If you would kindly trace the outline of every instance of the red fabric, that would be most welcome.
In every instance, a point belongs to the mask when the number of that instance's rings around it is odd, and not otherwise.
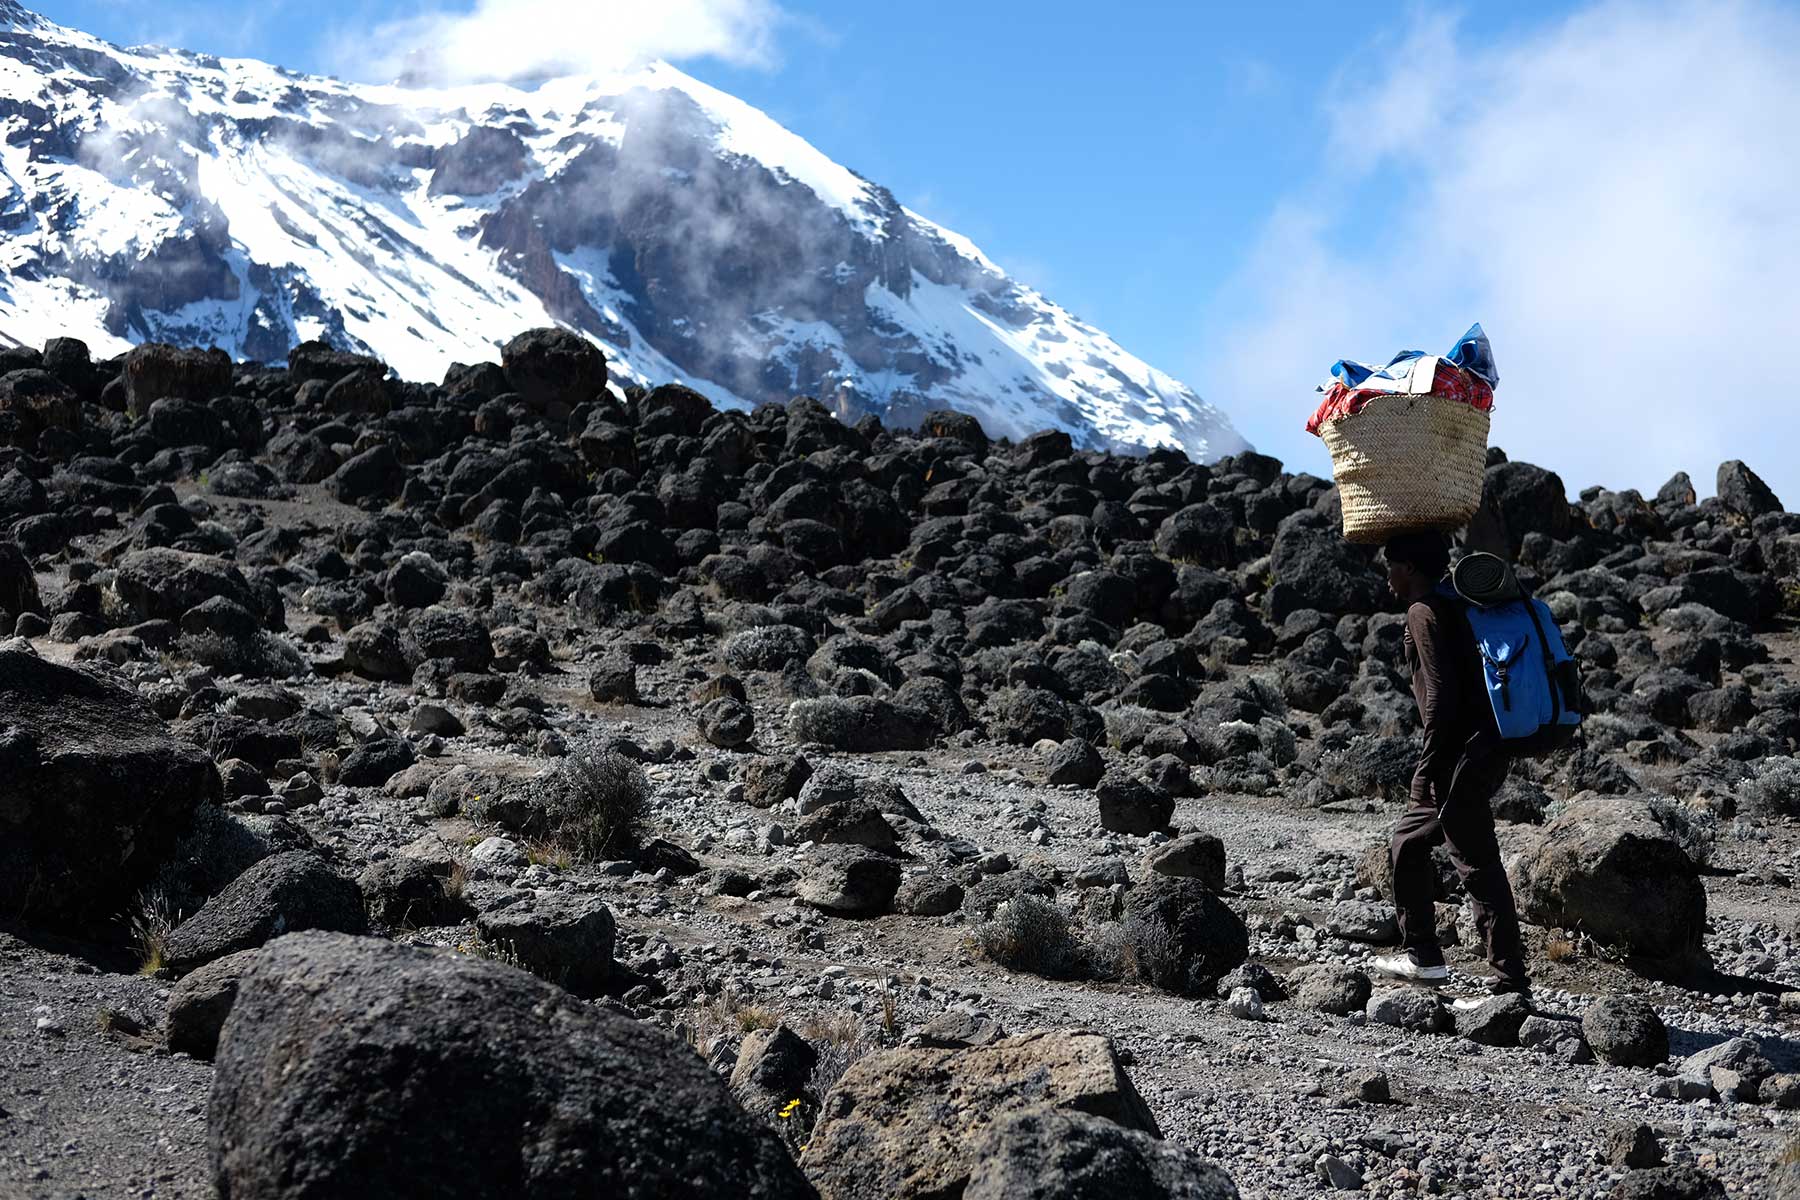
[[[1437,367],[1433,383],[1432,395],[1465,403],[1481,411],[1492,411],[1493,393],[1491,387],[1479,377],[1442,361]],[[1335,380],[1327,391],[1323,402],[1306,425],[1307,432],[1317,435],[1324,424],[1358,413],[1370,399],[1393,393],[1371,388],[1350,389]]]

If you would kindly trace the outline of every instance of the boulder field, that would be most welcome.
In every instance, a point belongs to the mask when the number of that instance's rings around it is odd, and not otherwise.
[[[721,413],[688,388],[620,386],[580,336],[538,329],[434,384],[397,380],[378,360],[311,342],[275,368],[154,344],[104,363],[68,345],[0,350],[0,991],[0,1193],[258,1197],[739,1194],[776,1197],[1293,1197],[1346,1189],[1385,1195],[1800,1195],[1788,1133],[1800,1099],[1800,827],[1800,522],[1742,461],[1720,465],[1707,500],[1685,475],[1652,492],[1569,489],[1551,470],[1491,452],[1483,508],[1462,539],[1513,556],[1580,661],[1594,713],[1570,751],[1517,763],[1495,806],[1538,996],[1454,1010],[1486,977],[1455,870],[1440,863],[1438,923],[1454,972],[1443,993],[1384,984],[1368,965],[1395,942],[1384,836],[1406,797],[1417,735],[1396,613],[1371,552],[1338,536],[1335,489],[1255,452],[1203,464],[1164,450],[1137,459],[1086,450],[1056,429],[1008,443],[959,413],[928,413],[917,431],[841,421],[814,399]]]

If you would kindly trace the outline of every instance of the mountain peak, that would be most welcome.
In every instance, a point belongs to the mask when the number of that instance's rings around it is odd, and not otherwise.
[[[380,357],[411,378],[438,378],[451,363],[482,359],[518,329],[552,322],[578,330],[603,346],[618,378],[648,384],[681,381],[728,408],[811,394],[849,420],[868,412],[908,427],[934,408],[967,411],[998,437],[1058,427],[1086,447],[1178,447],[1205,459],[1245,448],[1223,413],[1002,270],[966,240],[908,209],[887,189],[840,164],[757,109],[660,61],[608,76],[446,87],[350,84],[240,59],[110,46],[0,1],[14,32],[0,48],[8,83],[0,124],[12,149],[0,162],[0,333],[22,342],[70,332],[109,352],[146,339],[219,346],[240,357],[275,362],[309,338]]]

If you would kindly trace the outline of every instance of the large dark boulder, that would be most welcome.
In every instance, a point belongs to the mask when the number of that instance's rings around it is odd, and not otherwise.
[[[1163,520],[1156,533],[1154,543],[1156,551],[1172,561],[1207,567],[1228,568],[1235,563],[1235,524],[1228,510],[1203,502],[1183,508]]]
[[[989,443],[986,433],[976,418],[967,414],[944,410],[926,412],[918,431],[922,437],[959,441],[971,453],[978,458],[986,457]]]
[[[163,723],[137,695],[97,675],[43,661],[29,653],[0,651],[0,914],[50,928],[79,929],[120,916],[190,826],[195,808],[219,803],[222,791],[218,773],[203,750],[172,738]]]
[[[259,950],[246,950],[217,959],[199,968],[179,981],[171,990],[164,1022],[164,1037],[169,1050],[211,1060],[216,1052],[220,1032],[234,1002],[242,976],[256,960]]]
[[[1535,531],[1559,540],[1569,537],[1572,529],[1572,519],[1564,483],[1557,474],[1529,463],[1508,461],[1487,468],[1485,479],[1484,505],[1490,501],[1501,519],[1508,557],[1516,557],[1524,538]]]
[[[402,648],[409,664],[415,667],[426,661],[441,660],[453,662],[459,672],[478,672],[486,670],[495,657],[490,634],[480,621],[467,612],[434,606],[423,610],[413,617],[402,640]]]
[[[282,933],[316,929],[359,934],[367,929],[362,894],[354,883],[335,872],[327,862],[308,850],[279,852],[254,864],[167,936],[164,949],[165,965],[180,975],[227,955],[256,948]]]
[[[401,854],[371,863],[356,879],[370,920],[378,925],[397,930],[459,924],[473,914],[467,902],[448,882],[450,865]]]
[[[504,1196],[529,1200],[578,1196],[733,1196],[761,1200],[800,1200],[815,1195],[775,1136],[743,1113],[698,1055],[653,1027],[593,1006],[527,973],[473,956],[413,949],[368,939],[310,933],[275,940],[244,976],[220,1041],[207,1125],[215,1185],[232,1200],[288,1200],[357,1196],[459,1200]]]
[[[858,1200],[874,1196],[961,1197],[981,1161],[983,1138],[992,1127],[1014,1116],[1043,1107],[1077,1111],[1156,1140],[1162,1134],[1105,1036],[1085,1030],[1034,1033],[963,1049],[899,1049],[866,1056],[851,1066],[821,1103],[821,1112],[800,1162],[825,1200]]]
[[[1229,1174],[1195,1151],[1078,1110],[1045,1106],[1010,1115],[989,1127],[974,1143],[972,1174],[962,1200],[1184,1200],[1238,1200],[1239,1194]]]
[[[1270,562],[1273,581],[1268,595],[1269,615],[1277,623],[1300,609],[1313,609],[1332,614],[1370,614],[1380,611],[1388,601],[1387,585],[1367,549],[1348,543],[1327,519],[1314,511],[1304,510],[1283,519],[1275,536]]]
[[[789,733],[799,741],[829,746],[835,749],[866,753],[899,750],[921,750],[930,747],[934,736],[934,724],[930,715],[875,696],[826,697],[795,701],[790,707],[788,717]]]
[[[169,447],[198,447],[205,451],[216,452],[227,444],[227,435],[225,423],[205,403],[179,398],[163,398],[152,403],[146,413],[146,425],[152,438],[161,445]]]
[[[251,613],[264,614],[265,600],[230,561],[212,556],[160,547],[128,553],[118,564],[114,585],[119,597],[146,619],[179,621],[188,611],[213,598],[224,599]]]
[[[1581,1021],[1582,1032],[1594,1054],[1604,1063],[1623,1066],[1654,1067],[1664,1062],[1669,1056],[1669,1039],[1667,1029],[1653,1006],[1641,997],[1630,995],[1607,995],[1599,998],[1583,1013]]]
[[[124,357],[124,375],[128,412],[135,418],[143,418],[155,401],[168,398],[205,402],[230,392],[232,380],[232,362],[229,355],[218,349],[179,348],[161,343],[148,343],[136,347]]]
[[[1753,521],[1757,516],[1784,511],[1781,502],[1763,480],[1741,460],[1730,460],[1719,465],[1716,478],[1716,490],[1719,501],[1728,512],[1747,521]]]
[[[701,394],[680,384],[669,383],[659,386],[648,393],[638,405],[640,438],[648,438],[664,433],[673,433],[684,436],[698,436],[702,427],[714,411],[710,402]]]
[[[877,916],[889,911],[901,882],[900,863],[890,855],[858,845],[816,845],[802,862],[798,898],[810,906],[843,916]]]
[[[59,379],[42,370],[24,369],[0,375],[0,429],[11,433],[11,439],[28,446],[34,443],[39,435],[50,429],[73,431],[81,427],[81,412],[78,395]]]
[[[1157,985],[1188,995],[1210,996],[1216,980],[1242,964],[1248,957],[1248,931],[1242,920],[1200,880],[1155,874],[1129,891],[1126,906],[1127,930],[1135,926],[1140,960],[1151,958],[1144,966]],[[1146,957],[1144,951],[1154,949],[1155,953]]]
[[[1121,771],[1106,774],[1095,789],[1100,827],[1107,831],[1143,836],[1166,829],[1173,815],[1174,800],[1131,774]]]
[[[531,408],[546,414],[558,408],[566,411],[596,398],[607,385],[607,367],[601,350],[585,338],[567,329],[548,327],[525,331],[507,343],[501,353],[508,381]]]
[[[1680,1163],[1666,1166],[1628,1171],[1608,1194],[1608,1200],[1727,1200],[1730,1195],[1721,1181],[1692,1163]]]
[[[356,372],[373,370],[385,373],[386,367],[379,359],[339,349],[321,340],[310,340],[299,344],[288,352],[288,381],[296,387],[316,380],[329,386]]]
[[[400,634],[392,625],[382,622],[366,622],[353,627],[347,632],[343,663],[352,671],[367,678],[400,681],[410,680],[417,664],[409,656]]]
[[[415,763],[415,753],[411,743],[400,737],[379,737],[355,747],[343,758],[339,774],[339,782],[345,787],[380,787],[393,777]]]
[[[44,615],[44,607],[31,564],[15,541],[0,539],[0,611],[15,616],[28,612]]]
[[[391,410],[392,398],[386,380],[386,367],[378,364],[353,371],[329,386],[323,397],[323,406],[328,412],[345,415],[384,416]]]
[[[49,508],[49,496],[42,484],[14,467],[0,474],[0,524],[8,524],[17,519],[45,514]]]
[[[314,435],[293,430],[285,430],[270,440],[267,449],[270,460],[278,474],[292,484],[313,484],[322,482],[333,474],[341,464],[340,457],[323,441]]]
[[[616,926],[610,910],[598,897],[583,894],[549,892],[519,898],[512,904],[481,914],[476,925],[483,940],[511,956],[518,965],[581,996],[597,996],[605,987],[615,972],[614,949]]]
[[[769,1029],[758,1029],[747,1035],[740,1049],[730,1081],[732,1093],[747,1112],[781,1120],[781,1114],[794,1100],[810,1092],[812,1075],[819,1058],[817,1050],[784,1023]]]
[[[390,500],[398,497],[406,481],[405,469],[392,447],[384,443],[375,445],[345,461],[325,482],[326,490],[337,499],[345,503],[379,500]]]
[[[1706,924],[1706,895],[1695,865],[1680,845],[1654,820],[1643,801],[1609,796],[1577,802],[1544,828],[1518,861],[1513,877],[1520,913],[1525,920],[1541,925],[1576,930],[1627,953],[1639,969],[1658,976],[1682,979],[1704,969],[1709,963],[1702,943]]]

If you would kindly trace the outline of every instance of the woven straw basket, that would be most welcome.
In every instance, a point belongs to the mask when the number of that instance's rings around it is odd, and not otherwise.
[[[1388,395],[1371,398],[1357,414],[1324,424],[1320,431],[1330,453],[1342,505],[1344,537],[1353,542],[1376,543],[1406,532],[1453,529],[1464,525],[1477,511],[1482,495],[1490,414],[1462,402],[1429,395]]]

